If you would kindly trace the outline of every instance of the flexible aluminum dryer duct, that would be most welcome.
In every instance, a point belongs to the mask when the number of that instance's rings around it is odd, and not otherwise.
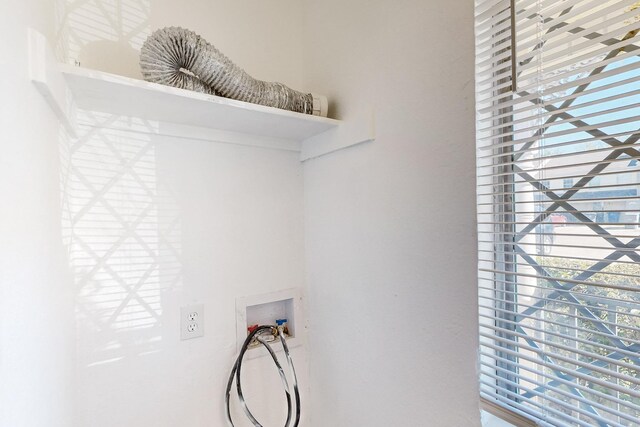
[[[216,95],[247,102],[308,114],[327,116],[327,101],[325,97],[296,91],[280,83],[260,81],[252,77],[222,54],[213,46],[193,31],[177,27],[166,27],[156,31],[148,37],[142,47],[140,62],[143,78],[148,81],[185,89]]]

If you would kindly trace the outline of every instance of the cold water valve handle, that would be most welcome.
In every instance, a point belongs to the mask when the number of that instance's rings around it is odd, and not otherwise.
[[[288,323],[288,319],[284,318],[286,319],[277,319],[276,322],[278,333],[287,337],[289,336]]]

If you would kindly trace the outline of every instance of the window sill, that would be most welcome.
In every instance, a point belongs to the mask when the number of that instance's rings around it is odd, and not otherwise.
[[[538,424],[531,420],[508,410],[500,406],[481,398],[481,422],[483,427],[537,427]]]
[[[481,414],[481,423],[482,427],[515,427],[514,425],[482,409]]]

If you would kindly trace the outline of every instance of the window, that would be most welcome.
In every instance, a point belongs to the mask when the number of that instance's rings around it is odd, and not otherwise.
[[[477,196],[479,253],[480,391],[487,404],[549,426],[640,426],[640,167],[640,61],[640,2],[633,0],[476,0]]]

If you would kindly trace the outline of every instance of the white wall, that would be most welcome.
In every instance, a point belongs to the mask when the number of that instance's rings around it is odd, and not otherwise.
[[[473,4],[472,0],[352,1],[326,0],[321,2],[307,1],[306,84],[334,101],[333,113],[349,122],[370,105],[375,110],[377,140],[305,162],[305,234],[310,310],[312,421],[313,426],[405,426],[426,425],[444,427],[480,425],[476,368],[477,338],[474,161],[473,43]]]
[[[52,12],[49,2],[31,0],[0,14],[13,18],[2,27],[3,47],[3,90],[16,104],[3,103],[0,184],[3,197],[0,268],[1,349],[0,426],[205,426],[223,424],[222,392],[235,351],[234,297],[304,285],[306,261],[312,317],[313,377],[309,381],[306,349],[293,352],[304,390],[305,418],[312,402],[315,427],[415,425],[425,418],[434,426],[478,426],[475,366],[476,343],[472,67],[472,2],[368,1],[189,1],[187,6],[168,0],[138,1],[58,0]],[[83,128],[77,141],[58,138],[58,126],[26,78],[26,37],[18,37],[31,24],[51,35],[61,57],[80,59],[84,66],[137,76],[137,49],[151,29],[167,24],[194,28],[256,77],[328,94],[334,102],[333,113],[348,120],[365,105],[375,107],[378,141],[307,162],[303,171],[295,153],[160,136],[162,125],[98,116],[85,119],[97,128]],[[248,395],[259,413],[268,425],[278,425],[281,398],[276,374],[258,362],[245,373],[255,381],[246,385],[260,394]],[[178,309],[191,301],[206,304],[205,338],[182,342],[178,338]],[[73,350],[72,321],[77,327],[77,354]],[[56,16],[56,33],[47,30],[50,16]],[[64,257],[63,237],[69,245],[69,260]],[[75,297],[75,312],[70,303],[70,289]],[[60,203],[60,183],[66,204]]]
[[[153,30],[167,26],[178,26],[191,29],[202,36],[238,65],[258,79],[282,82],[296,89],[303,83],[303,41],[302,2],[295,0],[254,1],[246,0],[192,0],[181,2],[170,0],[56,0],[56,18],[57,24],[56,47],[59,54],[66,61],[80,61],[82,66],[137,78],[141,78],[139,67],[139,48]]]
[[[0,320],[0,427],[51,427],[72,425],[74,348],[73,302],[61,229],[59,125],[43,100],[28,80],[27,43],[27,27],[32,26],[52,36],[52,3],[48,1],[25,0],[20,2],[0,2],[0,40],[0,58],[2,103],[0,114]]]
[[[94,114],[85,122],[99,127],[81,127],[79,138],[74,142],[67,193],[72,219],[71,261],[77,294],[78,358],[77,426],[201,426],[224,425],[223,397],[227,379],[236,355],[235,298],[304,286],[303,196],[301,166],[296,152],[240,146],[216,142],[164,136],[162,124]],[[251,407],[266,426],[283,424],[284,397],[277,372],[267,357],[245,363],[244,384]],[[205,337],[181,342],[179,331],[180,306],[202,302],[205,307]],[[306,418],[309,399],[306,350],[301,346],[293,351],[304,393]]]
[[[168,137],[162,124],[94,114],[83,115],[79,138],[71,143],[70,165],[64,193],[69,202],[70,259],[76,296],[77,337],[78,341],[76,426],[215,426],[224,424],[223,391],[236,354],[235,298],[304,286],[303,193],[302,168],[296,152],[237,146],[217,142],[216,136],[195,131],[203,140]],[[302,33],[302,4],[294,0],[263,2],[229,0],[176,2],[165,0],[119,0],[115,2],[68,0],[57,2],[57,50],[62,60],[79,60],[82,66],[139,78],[138,49],[151,31],[164,25],[182,26],[196,31],[257,78],[282,81],[294,87],[302,82],[302,39],[290,35]],[[277,372],[265,357],[245,365],[245,388],[251,408],[265,425],[283,425],[283,394]],[[179,337],[179,307],[193,303],[205,304],[205,337],[183,342]],[[292,351],[302,387],[304,424],[309,414],[307,348],[298,347]]]

